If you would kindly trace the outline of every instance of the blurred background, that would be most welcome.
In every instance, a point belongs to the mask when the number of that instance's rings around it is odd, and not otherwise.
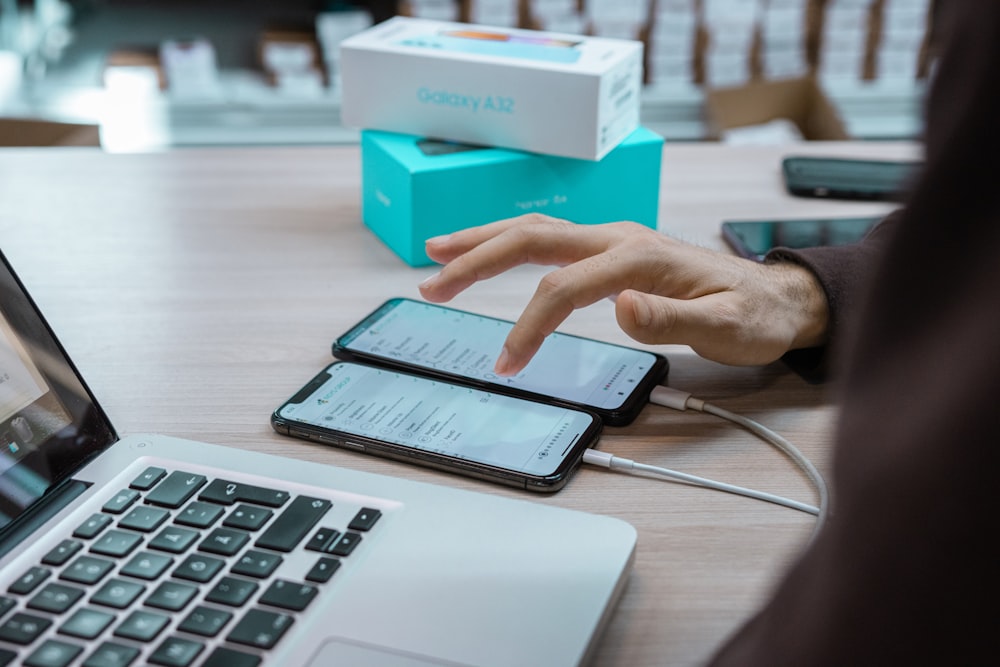
[[[701,140],[758,143],[834,139],[918,139],[920,134],[922,101],[936,59],[935,0],[363,0],[349,1],[287,0],[0,0],[0,146],[90,145],[112,152],[159,151],[185,146],[334,144],[358,141],[357,131],[340,125],[337,46],[346,37],[396,14],[475,23],[642,40],[645,45],[645,82],[640,122],[671,141]]]

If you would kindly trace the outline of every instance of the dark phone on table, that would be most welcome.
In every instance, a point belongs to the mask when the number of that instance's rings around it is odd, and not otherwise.
[[[804,156],[787,156],[782,161],[782,172],[787,191],[795,196],[856,200],[873,200],[902,201],[923,163],[916,161],[899,161],[837,158]]]
[[[597,415],[577,409],[533,401],[369,365],[338,361],[330,365],[274,412],[270,423],[280,433],[462,474],[528,490],[551,492],[563,487],[585,451],[597,441],[603,424]]]
[[[495,376],[493,366],[511,326],[511,322],[404,298],[389,300],[334,342],[333,353],[338,358],[355,360],[440,378],[521,397],[578,408],[597,413],[608,424],[617,426],[631,422],[646,403],[650,392],[665,376],[668,366],[666,358],[658,354],[557,332],[550,335],[527,367],[513,378]]]
[[[739,255],[759,261],[774,247],[783,247],[797,249],[811,247],[844,245],[859,242],[882,217],[854,217],[848,218],[795,219],[781,220],[756,220],[724,221],[721,226],[723,237]]]

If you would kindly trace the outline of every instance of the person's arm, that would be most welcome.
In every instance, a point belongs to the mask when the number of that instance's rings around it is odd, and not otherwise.
[[[996,73],[1000,67],[1000,3],[944,2],[935,18],[936,34],[950,36],[950,44],[939,63],[928,106],[925,168],[861,301],[856,330],[844,352],[846,364],[840,383],[841,405],[833,465],[832,514],[804,554],[785,576],[764,606],[714,657],[712,667],[806,665],[995,665],[1000,647],[994,608],[1000,591],[1000,550],[992,529],[996,524],[996,471],[1000,466],[1000,413],[995,405],[1000,394],[1000,261],[1000,195],[993,166],[1000,157],[1000,133],[995,132],[1000,100],[996,92]]]
[[[846,337],[845,333],[859,307],[858,300],[865,291],[871,269],[877,265],[879,256],[898,223],[903,212],[899,209],[885,217],[861,242],[850,245],[796,249],[775,248],[766,255],[765,263],[793,263],[805,268],[815,276],[825,296],[829,313],[825,345],[790,349],[782,358],[787,365],[808,381],[819,382],[826,380],[831,369],[832,350],[839,339]]]

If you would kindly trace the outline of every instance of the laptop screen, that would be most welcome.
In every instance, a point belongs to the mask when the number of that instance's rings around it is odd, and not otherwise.
[[[0,253],[0,401],[0,536],[11,523],[92,457],[118,440],[116,433],[14,272],[4,255]]]

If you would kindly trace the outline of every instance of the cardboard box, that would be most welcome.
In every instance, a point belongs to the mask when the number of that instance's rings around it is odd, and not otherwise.
[[[519,215],[536,212],[585,224],[630,220],[656,229],[657,220],[663,138],[644,128],[639,128],[599,162],[422,139],[416,136],[374,131],[362,131],[362,216],[365,224],[410,266],[431,265],[423,247],[427,238]]]
[[[31,119],[0,118],[0,146],[9,147],[58,146],[86,146],[95,147],[100,146],[99,128],[95,125],[47,121]]]
[[[735,87],[706,90],[705,98],[707,119],[711,135],[717,138],[725,131],[734,128],[765,124],[780,119],[791,121],[806,140],[845,140],[849,138],[842,119],[831,101],[811,76],[791,79],[751,83]]]
[[[631,40],[612,39],[396,17],[348,38],[341,43],[342,121],[344,125],[591,160],[600,159],[638,127],[642,72],[643,43]]]

